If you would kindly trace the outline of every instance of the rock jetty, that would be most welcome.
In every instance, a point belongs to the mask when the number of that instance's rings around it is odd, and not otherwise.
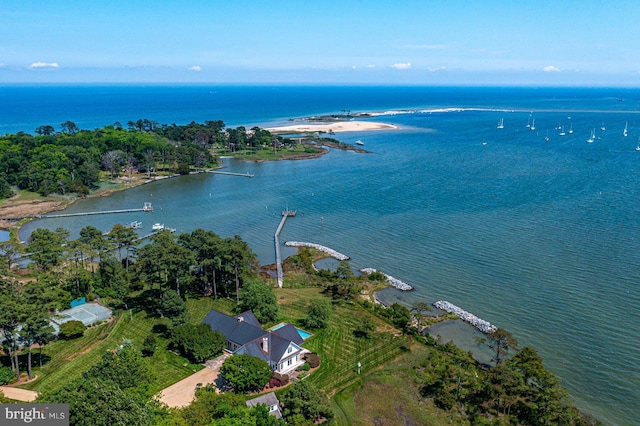
[[[459,318],[468,323],[474,326],[484,333],[490,334],[496,331],[497,327],[484,320],[483,320],[453,304],[447,301],[438,301],[432,304],[437,308],[447,312],[456,314]]]
[[[309,247],[314,248],[323,252],[338,260],[349,260],[349,257],[334,250],[325,246],[313,243],[305,242],[287,241],[284,246],[295,247]]]
[[[386,274],[382,273],[385,277],[388,283],[393,287],[402,291],[409,291],[413,290],[413,287],[393,277]],[[367,275],[375,272],[379,272],[373,268],[364,268],[359,271]]]

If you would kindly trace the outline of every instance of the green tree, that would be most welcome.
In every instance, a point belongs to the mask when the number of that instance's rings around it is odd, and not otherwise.
[[[83,377],[71,381],[54,392],[40,396],[36,402],[49,403],[64,403],[69,404],[70,416],[70,424],[76,426],[96,426],[129,425],[143,426],[151,424],[151,413],[141,398],[129,392],[125,392],[112,381],[94,377]]]
[[[308,316],[305,320],[305,326],[312,328],[322,328],[326,327],[328,321],[331,315],[332,311],[332,307],[330,302],[325,298],[315,298],[310,301],[309,306],[308,312]]]
[[[496,365],[500,365],[503,359],[508,353],[509,349],[513,349],[517,350],[517,341],[513,335],[509,332],[502,328],[498,328],[497,330],[492,333],[488,334],[488,340],[489,346],[495,350],[495,357]]]
[[[86,326],[80,321],[76,320],[71,320],[60,325],[60,336],[65,339],[74,339],[82,336],[85,330],[86,330]]]
[[[283,407],[283,414],[285,419],[291,424],[318,424],[332,419],[334,415],[331,409],[327,398],[317,389],[313,385],[306,381],[298,381],[284,390],[281,395],[280,400]],[[307,421],[302,423],[300,420]]]
[[[250,409],[245,405],[245,400],[241,395],[230,393],[218,393],[217,388],[213,385],[209,385],[196,390],[196,397],[193,403],[183,409],[181,413],[181,418],[190,426],[202,426],[226,424],[251,425],[255,425],[255,420],[251,418]]]
[[[0,329],[4,337],[3,347],[8,353],[11,363],[11,367],[14,372],[16,377],[20,377],[20,369],[18,360],[19,340],[19,326],[29,317],[28,306],[25,302],[23,294],[23,287],[20,283],[4,281],[0,278],[0,316]]]
[[[161,314],[173,320],[183,319],[186,313],[186,303],[174,290],[168,290],[163,293],[163,296],[160,305],[160,310]]]
[[[354,333],[357,337],[370,338],[375,330],[375,325],[372,319],[367,315],[363,315],[358,322],[354,331]]]
[[[93,377],[116,384],[121,390],[143,387],[151,383],[153,377],[151,369],[146,360],[142,357],[141,352],[130,344],[125,344],[116,351],[109,351],[104,354],[100,362],[96,364],[85,374],[85,378],[89,378]]]
[[[124,247],[126,251],[126,266],[127,272],[129,267],[129,252],[131,248],[137,245],[138,241],[137,233],[132,229],[116,223],[108,235],[109,240],[114,244],[118,251],[119,261],[122,262],[122,255],[121,251]]]
[[[220,369],[220,373],[234,390],[241,393],[245,393],[253,391],[260,391],[268,383],[272,373],[271,369],[268,363],[259,358],[245,354],[236,354],[226,359]]]
[[[157,348],[157,340],[155,336],[151,335],[149,335],[144,339],[143,344],[142,355],[148,357],[153,356]]]
[[[172,331],[172,345],[176,348],[186,357],[195,362],[200,363],[212,358],[223,351],[226,343],[226,339],[221,333],[214,331],[206,324],[186,324],[175,327]]]
[[[277,320],[279,310],[276,298],[271,287],[259,280],[250,280],[245,283],[241,293],[241,299],[237,309],[241,313],[250,309],[261,323],[265,323]]]
[[[424,313],[432,311],[431,307],[428,303],[420,301],[412,303],[410,311],[414,316],[417,320],[417,324],[418,332],[421,332],[421,322],[424,317]]]
[[[14,193],[9,184],[4,176],[0,175],[0,199],[13,197]]]
[[[46,340],[48,341],[53,332],[53,328],[49,323],[47,312],[41,309],[41,307],[36,305],[35,307],[32,307],[29,317],[22,323],[20,333],[21,340],[28,353],[27,358],[27,370],[29,379],[33,378],[32,369],[32,345]],[[40,363],[42,356],[40,351],[40,353]]]
[[[44,271],[50,270],[59,264],[64,251],[63,244],[65,241],[62,235],[45,228],[36,228],[31,235],[31,241],[28,246],[28,250],[30,250],[32,254],[31,258],[40,269]]]
[[[399,329],[406,330],[411,319],[411,315],[408,309],[404,306],[397,303],[393,303],[387,310],[390,317],[394,325]]]
[[[102,260],[102,257],[107,251],[109,247],[106,239],[100,230],[92,226],[85,226],[80,231],[80,235],[79,240],[88,248],[90,258],[92,261],[97,255],[99,264]],[[93,260],[91,264],[91,272],[94,272]]]

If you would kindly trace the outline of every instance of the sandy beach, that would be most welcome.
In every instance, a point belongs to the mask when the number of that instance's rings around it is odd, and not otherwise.
[[[397,126],[379,122],[359,121],[338,121],[334,122],[324,122],[320,124],[304,123],[285,126],[274,127],[265,129],[273,133],[297,133],[320,132],[335,132],[333,133],[356,131],[389,130],[397,129]]]

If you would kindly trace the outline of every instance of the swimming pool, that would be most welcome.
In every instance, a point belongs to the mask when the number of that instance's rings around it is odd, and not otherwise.
[[[312,334],[300,329],[296,327],[296,329],[302,339],[305,340],[310,337],[312,336]],[[280,323],[270,329],[273,331],[274,331],[286,325],[286,323]]]

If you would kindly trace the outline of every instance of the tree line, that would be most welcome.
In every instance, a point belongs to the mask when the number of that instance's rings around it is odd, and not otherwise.
[[[119,123],[94,130],[83,130],[70,120],[61,124],[59,132],[52,125],[44,125],[37,128],[34,135],[22,132],[0,136],[0,199],[12,196],[12,186],[44,195],[75,193],[84,195],[99,185],[101,174],[111,179],[125,173],[141,172],[150,175],[160,169],[174,173],[186,174],[193,170],[214,166],[218,162],[211,149],[233,152],[240,150],[256,151],[262,148],[291,142],[262,129],[255,127],[248,131],[245,127],[227,128],[222,120],[206,121],[202,124],[194,122],[184,125],[167,125],[143,118],[136,121],[129,121],[126,128]]]

